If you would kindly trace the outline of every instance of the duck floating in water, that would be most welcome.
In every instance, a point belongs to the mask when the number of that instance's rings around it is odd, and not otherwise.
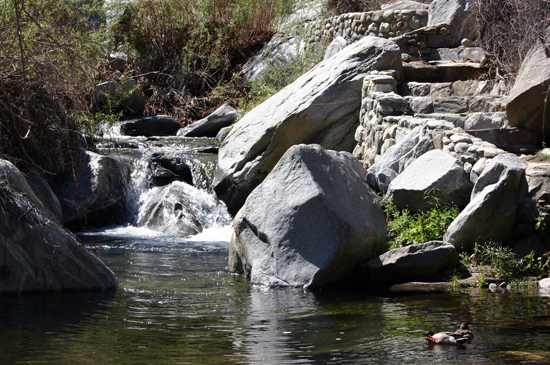
[[[446,345],[461,345],[466,343],[470,343],[473,338],[472,331],[468,327],[468,323],[464,322],[459,329],[455,332],[445,332],[435,333],[431,330],[422,334],[427,337],[427,341],[431,343]]]

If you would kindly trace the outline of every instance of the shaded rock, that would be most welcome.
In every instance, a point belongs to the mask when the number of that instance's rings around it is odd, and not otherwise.
[[[477,39],[477,25],[473,16],[470,16],[468,12],[471,0],[434,0],[430,5],[428,11],[428,26],[430,26],[441,23],[445,23],[449,25],[449,31],[451,36],[450,41],[440,44],[438,48],[449,47],[455,47],[459,46],[464,38],[471,40]]]
[[[222,143],[228,135],[232,128],[233,127],[229,126],[221,129],[220,130],[217,134],[215,138],[218,142]]]
[[[497,156],[489,162],[477,180],[472,191],[471,201],[450,225],[443,239],[451,243],[458,249],[473,247],[474,243],[497,242],[508,242],[512,237],[512,233],[515,227],[518,206],[518,202],[522,194],[520,188],[524,182],[524,173],[527,165],[513,154],[505,153]]]
[[[390,183],[387,193],[386,199],[393,199],[394,204],[400,209],[408,208],[412,211],[424,210],[428,208],[430,202],[426,200],[425,195],[427,191],[435,188],[441,195],[441,203],[453,203],[460,207],[466,206],[469,201],[473,185],[465,173],[462,165],[458,160],[446,153],[439,150],[431,150],[421,156],[413,162],[400,174]]]
[[[153,190],[150,196],[141,208],[137,223],[138,226],[148,228],[162,233],[169,236],[178,236],[182,237],[199,233],[204,229],[216,224],[224,225],[229,223],[230,219],[221,203],[207,192],[200,190],[182,182],[175,182],[170,185]]]
[[[181,126],[179,122],[166,115],[159,115],[155,116],[148,116],[128,121],[122,122],[121,127],[121,132],[123,135],[134,136],[144,136],[148,137],[153,136],[172,136],[176,135]]]
[[[229,260],[229,271],[246,274],[254,284],[311,288],[347,279],[352,276],[357,266],[375,256],[383,247],[388,238],[385,218],[372,190],[365,184],[366,172],[360,163],[349,153],[328,151],[317,145],[300,145],[289,148],[268,176],[248,197],[245,204],[234,219],[234,232],[230,243]]]
[[[414,1],[408,0],[402,0],[404,1],[397,0],[399,1],[394,1],[388,4],[384,4],[380,6],[382,11],[391,10],[428,10],[429,6],[428,4],[425,4]]]
[[[332,58],[324,61],[244,116],[233,128],[219,150],[219,162],[214,182],[215,191],[233,214],[243,205],[247,196],[265,177],[288,148],[296,144],[305,143],[317,143],[328,149],[352,151],[355,146],[354,133],[359,123],[359,113],[363,78],[369,70],[401,69],[400,51],[396,44],[390,40],[374,37],[366,37],[347,47]]]
[[[0,294],[37,292],[64,291],[108,290],[117,288],[117,280],[112,271],[108,269],[102,261],[83,247],[73,235],[35,209],[22,194],[11,192],[3,188],[0,191],[0,264]]]
[[[191,170],[183,158],[174,154],[174,153],[169,152],[167,153],[156,153],[152,155],[151,159],[152,181],[155,186],[162,186],[167,185],[174,181],[182,181],[193,186],[193,178]]]
[[[340,51],[345,48],[348,44],[345,38],[339,36],[332,40],[332,41],[327,48],[324,55],[324,60],[325,60],[333,56]]]
[[[55,219],[55,215],[51,215],[46,209],[42,201],[37,196],[32,188],[27,181],[25,176],[17,167],[7,160],[0,159],[0,187],[6,187],[13,191],[23,195],[34,207],[50,217],[51,219]]]
[[[401,140],[394,145],[388,148],[384,154],[378,158],[369,171],[375,174],[380,191],[385,192],[382,188],[389,185],[392,179],[403,171],[410,164],[419,157],[430,150],[434,149],[433,143],[427,132],[426,127],[418,126],[411,131]],[[396,174],[395,176],[386,170],[393,170]]]
[[[80,160],[79,169],[75,172],[75,176],[69,176],[65,178],[58,196],[62,206],[65,226],[77,228],[99,227],[118,223],[122,216],[126,201],[126,183],[129,177],[129,170],[122,160],[86,151],[82,149],[80,153]]]
[[[129,79],[122,83],[115,81],[110,81],[101,83],[96,86],[99,92],[98,95],[99,102],[103,105],[107,104],[109,99],[116,100],[121,100],[121,105],[125,114],[130,115],[141,115],[145,108],[145,100],[141,89],[137,81],[133,79]]]
[[[500,129],[504,124],[504,117],[503,113],[473,113],[469,114],[464,124],[464,129],[467,131],[471,130],[490,129]]]
[[[284,36],[278,33],[268,42],[260,52],[253,57],[244,65],[241,73],[242,77],[243,83],[257,82],[269,76],[266,71],[271,67],[278,65],[285,65],[296,60],[297,56],[304,52],[304,43],[300,38],[292,36]]]
[[[406,282],[408,283],[396,284],[392,285],[389,289],[390,292],[444,292],[449,290],[449,282]]]
[[[550,117],[547,93],[550,86],[550,59],[546,54],[545,49],[540,42],[536,42],[532,49],[529,51],[522,64],[506,102],[506,111],[510,127],[522,127],[529,130],[536,131],[539,135],[540,140],[542,140],[542,129],[544,125],[546,136],[550,135]],[[543,116],[545,108],[547,110],[544,123],[543,122]]]
[[[215,137],[222,128],[230,126],[238,117],[238,111],[227,104],[224,104],[211,114],[205,118],[184,128],[180,129],[177,133],[178,136],[195,137]]]
[[[37,175],[30,175],[25,178],[38,198],[42,203],[44,207],[45,215],[50,218],[54,220],[56,223],[61,224],[63,223],[63,219],[62,208],[59,200],[45,179]]]
[[[523,237],[517,241],[512,250],[518,259],[524,258],[524,257],[534,251],[535,257],[539,257],[548,251],[546,247],[543,239],[538,235],[533,235],[531,236]]]
[[[440,241],[432,241],[421,244],[412,245],[391,250],[371,260],[358,268],[358,275],[366,281],[384,283],[403,283],[413,281],[427,281],[434,280],[437,275],[455,267],[458,262],[458,253],[454,246],[448,243]]]

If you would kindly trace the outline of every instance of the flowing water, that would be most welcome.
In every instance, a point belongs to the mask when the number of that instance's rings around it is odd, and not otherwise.
[[[200,188],[208,190],[214,155],[196,153],[214,142],[207,140],[162,139],[158,141],[135,140],[131,143],[143,144],[139,150],[116,150],[129,158],[134,158],[133,189],[135,196],[129,203],[127,224],[80,234],[81,240],[117,274],[120,286],[116,293],[74,293],[62,295],[33,295],[0,298],[0,363],[77,364],[243,364],[254,363],[271,364],[304,363],[339,364],[386,363],[390,364],[411,363],[550,363],[550,297],[531,292],[491,292],[476,289],[443,294],[399,295],[384,293],[369,293],[348,288],[327,288],[312,292],[251,287],[245,278],[232,275],[226,270],[229,240],[231,231],[226,213],[216,212],[217,217],[203,222],[206,229],[196,236],[182,237],[169,236],[134,225],[141,206],[150,194],[145,169],[149,155],[165,148],[178,149],[196,163],[193,173]],[[470,322],[475,335],[473,342],[464,347],[427,346],[421,333],[426,330],[447,331],[456,329],[462,321]]]

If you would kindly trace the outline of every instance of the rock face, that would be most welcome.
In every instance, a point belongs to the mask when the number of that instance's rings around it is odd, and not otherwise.
[[[361,95],[362,79],[370,69],[401,69],[400,49],[391,41],[375,37],[367,37],[347,47],[332,58],[324,61],[244,116],[233,128],[219,149],[219,163],[214,182],[215,190],[218,195],[228,206],[230,213],[236,213],[252,190],[261,182],[289,147],[302,143],[317,143],[328,149],[352,151],[355,145],[354,135],[358,122]]]
[[[327,151],[318,145],[300,145],[289,148],[268,176],[252,193],[233,221],[234,231],[230,244],[229,261],[229,271],[246,274],[254,284],[311,288],[343,280],[351,276],[358,265],[366,262],[382,250],[388,236],[385,219],[372,191],[364,182],[366,171],[350,153]]]
[[[391,250],[373,259],[358,268],[359,275],[367,281],[390,284],[417,281],[433,281],[436,276],[447,270],[454,268],[458,262],[458,253],[454,246],[448,243],[440,241],[433,241],[420,244],[403,247]]]
[[[124,122],[121,125],[121,132],[123,135],[134,136],[172,136],[176,135],[181,126],[179,122],[166,115],[159,115],[155,116],[148,116]]]
[[[61,225],[63,222],[63,218],[62,207],[57,197],[47,182],[42,177],[35,175],[31,175],[26,177],[27,181],[38,198],[43,204],[45,211],[45,215],[53,219],[57,223]]]
[[[466,38],[473,41],[477,36],[476,23],[472,16],[469,16],[468,9],[473,0],[435,0],[429,5],[428,26],[443,23],[450,24],[450,37],[441,37],[438,48],[445,47],[455,47],[460,45],[462,40]]]
[[[337,37],[330,43],[325,52],[324,59],[325,60],[333,56],[343,49],[348,45],[348,42],[343,37],[339,36],[340,37]]]
[[[143,96],[142,91],[137,81],[133,79],[128,79],[126,82],[122,83],[115,81],[110,81],[98,84],[96,88],[100,91],[99,98],[100,103],[107,104],[107,98],[113,98],[121,100],[121,104],[123,108],[124,113],[128,115],[141,115],[145,107],[145,100]]]
[[[112,271],[108,269],[102,261],[79,244],[74,236],[37,210],[21,195],[0,187],[0,260],[0,294],[13,293],[60,291],[108,290],[117,288],[117,280]]]
[[[527,185],[524,174],[527,165],[513,154],[506,153],[499,155],[490,161],[477,180],[473,189],[470,202],[451,224],[444,236],[444,240],[451,243],[458,249],[473,247],[474,243],[497,242],[507,242],[512,239],[512,233],[515,227],[519,199],[522,193],[520,188]]]
[[[197,189],[183,182],[176,182],[168,186],[156,189],[140,210],[137,225],[161,232],[166,235],[171,236],[178,236],[182,237],[199,233],[205,228],[213,224],[227,224],[230,222],[229,217],[224,211],[219,202],[206,192]]]
[[[391,181],[416,159],[430,150],[434,149],[434,145],[431,138],[427,134],[426,127],[418,126],[411,131],[402,139],[396,144],[388,148],[384,154],[378,158],[373,166],[369,170],[375,177],[376,187],[381,191],[385,193]]]
[[[151,159],[152,181],[155,186],[162,186],[167,185],[175,181],[183,181],[190,185],[193,185],[193,178],[191,170],[182,157],[178,156],[171,152],[165,153],[156,153],[152,155]]]
[[[121,160],[97,154],[89,151],[81,150],[80,168],[75,177],[69,176],[63,182],[59,197],[62,204],[65,226],[77,228],[92,227],[98,227],[117,223],[122,215],[126,200],[126,183],[129,171]]]
[[[238,112],[229,105],[225,104],[205,118],[184,128],[179,130],[177,136],[196,137],[215,137],[222,128],[230,126],[238,117]]]
[[[242,77],[243,83],[248,83],[262,80],[264,78],[269,76],[267,73],[268,68],[279,64],[282,65],[295,61],[296,57],[304,51],[304,42],[298,38],[293,36],[285,36],[278,34],[272,40],[265,45],[263,49],[245,64],[241,73]]]
[[[413,211],[424,210],[429,207],[429,203],[425,198],[425,193],[429,190],[435,188],[441,193],[442,203],[453,203],[460,207],[466,206],[469,201],[473,185],[464,171],[462,164],[455,158],[439,150],[433,150],[426,153],[413,162],[400,174],[390,183],[386,198],[392,198],[396,206],[400,209],[408,208]]]
[[[542,140],[543,117],[545,106],[547,110],[544,123],[546,136],[550,135],[550,115],[547,94],[550,83],[550,58],[546,55],[544,47],[537,41],[535,46],[531,49],[524,60],[516,78],[514,85],[507,99],[506,110],[507,115],[510,126],[515,127],[522,127],[529,130],[535,131],[540,134],[540,140]]]

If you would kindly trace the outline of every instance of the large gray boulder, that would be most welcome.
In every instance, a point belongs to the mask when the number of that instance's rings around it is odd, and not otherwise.
[[[238,117],[238,112],[233,108],[227,104],[224,104],[207,117],[179,130],[177,133],[178,136],[195,137],[215,137],[222,128],[230,126]]]
[[[432,241],[421,244],[412,245],[391,250],[373,259],[358,268],[358,275],[367,281],[390,284],[417,281],[433,281],[437,275],[454,268],[459,261],[457,251],[454,246],[448,243],[440,241]]]
[[[46,180],[40,176],[36,175],[30,175],[26,177],[27,182],[43,205],[45,215],[51,218],[57,223],[61,225],[63,224],[63,215],[61,203],[60,203],[58,198],[55,194]]]
[[[339,36],[332,40],[332,41],[328,46],[325,52],[324,56],[324,60],[328,59],[336,54],[346,47],[348,43],[344,37],[340,36]]]
[[[474,17],[470,15],[468,11],[474,0],[434,0],[430,5],[428,9],[428,26],[444,23],[449,25],[449,38],[445,39],[441,36],[439,48],[459,46],[464,38],[471,40],[477,39],[477,25]]]
[[[302,143],[317,143],[328,149],[352,151],[355,146],[354,133],[358,125],[362,80],[369,70],[395,69],[401,71],[400,48],[392,41],[376,37],[366,37],[347,47],[332,58],[324,61],[244,116],[233,128],[221,146],[219,152],[219,163],[214,182],[215,191],[226,204],[232,214],[236,213],[252,190],[261,182],[289,147]]]
[[[392,180],[414,161],[428,151],[434,149],[434,145],[432,140],[428,134],[426,127],[418,126],[411,131],[402,139],[394,145],[387,149],[385,153],[376,159],[376,160],[369,170],[375,177],[374,187],[384,193],[386,193],[388,187]]]
[[[527,165],[515,155],[508,153],[499,155],[490,161],[477,180],[472,191],[470,202],[451,224],[444,236],[444,240],[451,243],[458,249],[471,248],[476,242],[480,244],[488,242],[507,242],[512,239],[512,233],[515,227],[519,201],[523,193],[520,188],[527,186],[524,175]]]
[[[276,66],[282,66],[295,61],[298,56],[304,52],[305,42],[298,37],[292,36],[287,36],[280,34],[276,34],[271,41],[266,44],[262,50],[248,61],[243,67],[241,72],[243,83],[257,82],[270,77],[269,72],[269,68]]]
[[[0,159],[0,187],[4,186],[15,192],[21,194],[36,208],[43,212],[46,212],[43,202],[39,199],[27,181],[24,174],[14,165],[10,162],[6,160]]]
[[[206,192],[193,187],[183,182],[175,182],[165,187],[159,188],[153,192],[149,198],[140,209],[137,225],[161,232],[165,235],[170,236],[177,236],[184,237],[190,235],[194,235],[215,224],[224,225],[230,223],[230,218],[222,204],[213,196]]]
[[[106,290],[117,288],[117,280],[115,276],[98,257],[92,254],[81,245],[73,235],[35,209],[21,193],[16,193],[4,187],[0,187],[0,249],[0,294],[37,292],[62,291]]]
[[[75,174],[64,179],[60,193],[58,194],[63,210],[64,223],[66,227],[76,228],[99,227],[118,223],[122,217],[126,201],[126,183],[129,178],[129,170],[123,160],[102,155],[81,149],[79,167]]]
[[[368,261],[381,251],[388,240],[385,218],[373,192],[365,183],[366,172],[360,163],[349,153],[328,151],[317,145],[300,145],[289,148],[268,176],[250,195],[233,221],[234,232],[230,243],[229,260],[229,271],[246,274],[253,284],[311,288],[347,279],[352,276],[357,266]]]
[[[512,88],[506,100],[506,111],[509,125],[513,127],[521,127],[539,133],[539,139],[542,140],[543,132],[543,125],[546,136],[550,135],[550,108],[547,95],[550,84],[550,58],[546,55],[545,47],[537,41],[524,60],[519,71]]]
[[[121,134],[129,136],[143,136],[147,137],[154,136],[176,136],[181,127],[180,123],[174,119],[166,115],[158,115],[156,116],[147,116],[122,122],[120,127],[121,131]]]
[[[393,199],[394,204],[400,209],[408,208],[413,211],[418,211],[428,209],[430,203],[426,198],[425,194],[430,190],[435,188],[441,196],[441,203],[455,204],[459,207],[465,207],[470,199],[470,195],[473,185],[464,171],[463,165],[456,159],[448,154],[438,150],[431,150],[420,157],[413,162],[400,174],[390,183],[385,199]]]

